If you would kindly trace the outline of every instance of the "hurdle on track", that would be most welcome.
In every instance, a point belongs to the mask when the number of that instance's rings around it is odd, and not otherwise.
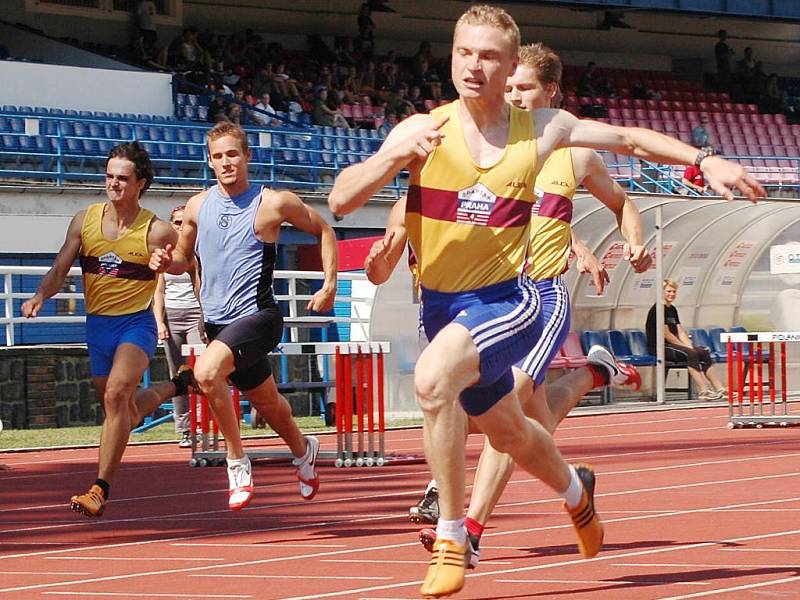
[[[733,332],[720,334],[721,341],[726,344],[729,388],[728,398],[729,406],[729,428],[800,425],[800,414],[790,414],[786,364],[787,343],[800,342],[800,332]]]
[[[387,454],[385,440],[385,380],[384,355],[390,351],[391,342],[353,342],[347,343],[325,342],[310,343],[290,342],[281,344],[270,356],[309,355],[331,355],[335,356],[336,390],[336,403],[335,407],[337,451],[320,451],[317,459],[332,462],[336,467],[370,466],[425,461],[421,456]],[[217,424],[205,396],[192,394],[190,398],[190,422],[192,449],[191,466],[221,465],[225,463],[226,452],[222,447]],[[263,450],[248,448],[247,453],[251,459],[270,459],[275,462],[288,462],[295,457],[287,450]],[[191,345],[182,345],[182,354],[189,357],[189,365],[193,368],[197,357],[204,351],[205,344]],[[238,421],[241,426],[239,390],[233,387],[232,397]]]

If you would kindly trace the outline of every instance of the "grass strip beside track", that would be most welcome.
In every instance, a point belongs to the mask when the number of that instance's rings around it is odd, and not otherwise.
[[[93,445],[99,445],[101,426],[79,426],[75,427],[36,429],[6,429],[0,436],[0,452],[4,450]],[[141,433],[131,434],[130,443],[153,442],[177,442],[180,436],[175,433],[173,423],[169,422]],[[335,431],[334,427],[325,426],[319,416],[297,417],[296,421],[303,432],[318,432]],[[274,430],[269,429],[254,429],[245,424],[242,428],[242,437],[275,436]],[[390,427],[416,426],[422,423],[422,419],[399,419],[386,423]]]

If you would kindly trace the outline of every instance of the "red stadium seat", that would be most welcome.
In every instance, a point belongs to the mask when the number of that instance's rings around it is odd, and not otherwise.
[[[775,115],[769,114],[764,114],[762,115],[761,115],[763,123],[774,124],[776,123]]]
[[[628,109],[632,108],[632,101],[631,99],[626,97],[622,97],[619,101],[620,108],[624,109]]]
[[[694,111],[698,110],[697,102],[693,101],[687,101],[689,102],[685,102],[685,107],[687,111]]]
[[[721,143],[722,154],[728,156],[732,156],[737,154],[736,151],[735,146],[729,143]]]
[[[608,98],[606,101],[606,105],[608,109],[615,108],[619,108],[619,102],[617,98]]]
[[[708,112],[709,110],[709,105],[707,102],[701,101],[697,103],[698,112]]]
[[[629,120],[634,118],[634,111],[630,108],[622,108],[620,112],[621,112],[622,119]]]
[[[734,153],[736,156],[740,156],[745,157],[750,155],[748,149],[749,148],[745,145],[736,144],[734,149]]]
[[[760,154],[760,146],[755,144],[747,144],[747,154],[750,156],[759,156]]]
[[[622,115],[620,109],[616,108],[612,108],[610,107],[606,110],[608,111],[608,115],[610,119],[615,119],[617,120],[622,118]]]
[[[634,109],[643,109],[645,108],[645,104],[644,100],[634,98],[636,99],[632,99],[632,105]]]
[[[685,120],[678,120],[676,119],[677,130],[680,132],[691,132],[691,126],[689,122]]]
[[[715,102],[711,101],[713,102],[709,102],[709,110],[715,113],[719,113],[722,112],[722,108],[720,103],[719,102]]]
[[[642,108],[636,108],[634,111],[635,118],[641,120],[645,120],[649,118],[646,110]]]
[[[660,112],[654,109],[648,109],[647,111],[647,115],[650,120],[661,120],[662,118]]]

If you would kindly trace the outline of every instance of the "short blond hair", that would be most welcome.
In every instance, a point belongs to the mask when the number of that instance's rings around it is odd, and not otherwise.
[[[674,280],[673,279],[665,278],[663,281],[663,285],[664,289],[669,288],[674,288],[676,291],[679,287],[678,283]]]
[[[209,130],[206,137],[207,145],[216,140],[228,135],[238,139],[244,153],[249,152],[249,148],[246,133],[238,126],[230,122],[222,121]]]
[[[462,25],[484,26],[488,26],[496,28],[502,31],[507,37],[512,44],[512,55],[516,55],[519,49],[521,37],[519,29],[512,16],[502,8],[483,4],[470,6],[461,16],[455,25],[454,32]]]
[[[519,65],[531,68],[535,70],[539,81],[545,85],[554,83],[560,87],[563,70],[563,66],[560,58],[557,53],[547,46],[541,43],[534,43],[521,46],[518,53],[519,59]]]

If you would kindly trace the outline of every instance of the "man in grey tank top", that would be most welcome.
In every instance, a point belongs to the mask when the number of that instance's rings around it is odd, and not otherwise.
[[[248,163],[251,156],[245,132],[231,123],[220,123],[209,131],[207,138],[209,162],[219,183],[208,190],[192,197],[186,205],[180,237],[175,248],[169,245],[152,253],[149,267],[156,271],[177,274],[185,273],[197,257],[201,274],[201,298],[209,344],[197,360],[194,371],[198,386],[208,399],[226,442],[228,456],[229,508],[239,511],[250,503],[253,493],[251,465],[244,451],[228,385],[228,379],[244,392],[269,425],[282,437],[293,454],[302,497],[308,501],[316,495],[320,483],[315,467],[320,442],[314,436],[303,436],[292,417],[290,403],[278,392],[267,356],[280,342],[284,322],[273,294],[272,279],[281,224],[285,222],[318,238],[325,278],[322,288],[309,300],[308,309],[324,313],[333,307],[337,278],[337,246],[333,230],[320,215],[291,192],[270,190],[248,183]]]

